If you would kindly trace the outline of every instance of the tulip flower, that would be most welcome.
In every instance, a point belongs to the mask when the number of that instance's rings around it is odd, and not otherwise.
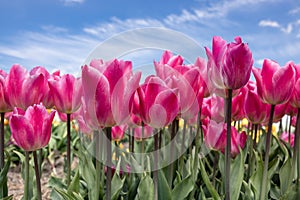
[[[51,133],[52,123],[54,117],[55,111],[53,111],[49,114],[44,106],[40,105],[29,106],[25,112],[21,109],[15,108],[12,115],[10,119],[10,125],[13,137],[17,145],[26,151],[34,151],[42,148],[46,146],[49,142]]]
[[[85,65],[82,69],[82,79],[84,99],[86,106],[87,112],[91,115],[88,123],[96,129],[102,127],[111,127],[115,125],[120,125],[125,123],[129,120],[132,107],[133,95],[139,85],[139,82],[141,75],[140,71],[134,74],[132,72],[132,65],[130,61],[115,60],[104,63],[101,61],[96,62],[96,60],[91,62],[90,66]],[[97,127],[93,126],[97,125]]]
[[[13,138],[16,144],[20,147],[25,150],[25,174],[24,195],[24,199],[28,199],[29,172],[29,152],[33,150],[33,153],[35,168],[38,200],[42,200],[41,191],[39,168],[37,160],[36,150],[40,149],[44,147],[48,144],[51,135],[52,123],[55,113],[55,111],[47,112],[46,108],[42,105],[35,105],[28,107],[25,112],[21,109],[17,108],[14,109],[13,114],[10,119],[10,126]]]
[[[170,51],[165,51],[161,58],[160,62],[154,62],[156,72],[157,76],[161,78],[169,87],[173,89],[178,88],[178,97],[180,108],[179,116],[183,118],[188,119],[192,118],[198,114],[199,109],[202,102],[202,94],[198,96],[200,89],[201,80],[199,68],[192,65],[183,65],[183,59],[180,55],[174,56]]]
[[[144,132],[143,134],[142,131],[143,128],[140,126],[134,129],[134,137],[137,141],[141,141],[143,139],[151,137],[153,133],[153,128],[147,125],[144,125]]]
[[[119,141],[123,139],[125,132],[128,126],[126,125],[122,125],[120,126],[116,126],[112,127],[112,140],[115,141]]]
[[[57,77],[56,79],[51,79],[48,81],[50,89],[53,95],[54,104],[57,111],[64,113],[69,114],[73,113],[77,111],[81,105],[82,89],[81,78],[76,78],[72,75],[70,74],[66,74],[61,77]]]
[[[234,42],[226,44],[228,43],[220,37],[217,36],[213,37],[212,52],[206,47],[205,49],[208,59],[208,75],[210,79],[215,86],[220,89],[238,89],[244,86],[248,81],[250,77],[253,61],[252,54],[247,44],[243,43],[241,37],[236,37]]]
[[[140,86],[137,91],[140,99],[140,115],[144,123],[154,128],[162,128],[167,125],[171,123],[176,117],[179,110],[179,105],[177,96],[176,91],[171,89],[158,77],[152,76],[146,78],[145,83]]]
[[[285,103],[289,100],[293,90],[295,82],[295,71],[293,62],[288,62],[284,67],[280,67],[280,65],[274,61],[267,59],[265,59],[261,70],[257,68],[253,68],[253,72],[257,83],[257,92],[261,99],[266,103],[271,105],[269,118],[268,127],[272,127],[273,120],[274,116],[275,108],[276,105]],[[271,139],[272,135],[271,133],[271,129],[268,129],[266,141],[266,147],[264,164],[264,168],[262,180],[262,189],[260,195],[260,199],[266,199],[267,195],[267,178],[269,158],[270,144]]]
[[[286,143],[290,144],[291,147],[294,147],[295,134],[291,133],[289,134],[288,132],[284,132],[280,135],[280,139]]]
[[[204,141],[206,145],[208,148],[220,151],[224,153],[226,145],[226,136],[227,128],[225,123],[223,122],[218,123],[212,120],[208,123],[208,127],[203,126],[204,130],[204,134],[205,136]],[[238,132],[234,126],[231,126],[231,130],[232,134],[231,141],[232,148],[231,149],[231,156],[234,157],[240,153],[239,148],[243,149],[245,146],[247,138],[247,136],[245,132],[238,133]]]
[[[280,67],[280,65],[274,61],[267,59],[265,59],[261,70],[257,68],[253,68],[253,73],[256,80],[257,86],[257,92],[261,99],[266,103],[273,105],[281,104],[286,102],[290,99],[295,83],[295,71],[293,62],[288,62],[284,67]]]
[[[47,87],[45,84],[45,78],[43,74],[44,73],[35,73],[31,75],[29,73],[27,70],[19,65],[13,65],[10,70],[10,71],[6,80],[6,91],[9,95],[9,99],[10,105],[14,107],[18,107],[24,109],[24,110],[29,106],[40,103],[43,99],[44,96],[47,89]],[[30,90],[30,94],[29,96],[29,92]]]
[[[53,101],[55,107],[58,112],[66,113],[67,115],[67,183],[69,186],[71,179],[70,181],[71,167],[71,141],[70,143],[71,137],[70,129],[71,125],[71,113],[73,113],[77,111],[80,107],[81,106],[82,88],[81,78],[76,78],[72,75],[68,74],[66,74],[61,77],[56,77],[56,79],[49,79],[48,82]]]
[[[256,84],[253,82],[249,82],[248,86],[247,84],[248,89],[246,93],[244,103],[244,107],[243,107],[245,115],[249,121],[253,124],[260,124],[265,121],[267,114],[268,116],[268,109],[267,111],[268,105],[269,104],[264,103],[259,97],[257,93]]]
[[[247,91],[247,88],[242,88],[239,92],[237,96],[232,99],[232,118],[234,121],[238,121],[243,119],[244,117],[245,119],[244,107],[245,95]]]
[[[233,91],[241,88],[246,85],[249,80],[253,63],[252,54],[247,44],[243,43],[241,37],[236,37],[234,42],[228,43],[220,37],[213,37],[212,49],[212,53],[206,46],[205,48],[207,57],[208,57],[207,72],[211,83],[216,87],[216,91],[218,95],[220,95],[218,90],[221,90],[221,95],[226,97],[226,113],[225,120],[227,123],[227,137],[226,142],[227,142],[225,154],[225,199],[230,199],[230,170],[231,134],[231,123],[232,101]]]
[[[84,112],[87,123],[92,129],[97,129],[105,127],[106,136],[110,142],[112,138],[111,131],[112,126],[125,124],[126,122],[130,120],[130,116],[132,109],[132,103],[135,91],[139,86],[141,75],[140,71],[134,74],[132,72],[132,63],[129,61],[125,61],[115,59],[104,63],[102,60],[93,60],[88,67],[87,65],[82,67],[82,75],[83,97],[85,108]],[[111,152],[111,143],[108,143],[106,151],[107,155],[107,160],[108,170],[106,184],[106,198],[111,199],[111,162],[112,157]],[[100,165],[97,161],[95,165]]]
[[[1,116],[0,129],[0,171],[2,170],[5,164],[4,153],[4,141],[5,131],[4,127],[5,113],[12,111],[12,108],[9,102],[9,94],[6,88],[7,87],[6,84],[7,74],[5,71],[1,70],[0,71],[0,118]],[[3,194],[7,194],[7,180],[5,176],[3,183],[0,187],[0,198],[2,198],[7,197]]]

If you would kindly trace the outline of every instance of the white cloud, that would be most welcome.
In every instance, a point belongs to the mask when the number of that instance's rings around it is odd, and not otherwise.
[[[277,21],[266,20],[262,20],[259,22],[259,26],[265,27],[269,27],[280,28],[281,27]]]
[[[258,25],[262,27],[268,27],[277,28],[283,32],[288,34],[292,32],[293,30],[293,24],[297,24],[297,22],[295,23],[290,23],[285,27],[281,25],[276,21],[268,20],[261,20]]]
[[[300,12],[300,7],[297,7],[293,9],[288,12],[288,13],[292,15],[296,14]]]
[[[66,5],[81,4],[85,2],[85,0],[62,0],[60,1],[64,3],[64,5]]]

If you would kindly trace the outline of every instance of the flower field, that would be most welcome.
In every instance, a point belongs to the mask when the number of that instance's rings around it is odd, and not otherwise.
[[[216,35],[212,40],[212,49],[205,47],[206,58],[198,57],[193,64],[186,64],[185,58],[168,50],[164,51],[159,61],[155,60],[153,64],[156,74],[149,74],[142,80],[142,72],[133,70],[133,62],[115,59],[106,61],[96,57],[87,65],[81,66],[81,77],[76,77],[71,74],[62,74],[58,71],[50,73],[44,67],[38,66],[28,70],[17,63],[11,67],[9,72],[0,71],[0,102],[1,124],[0,151],[0,199],[62,199],[83,200],[114,199],[135,200],[234,199],[260,200],[265,199],[300,199],[300,66],[290,61],[283,66],[270,59],[265,59],[261,67],[253,67],[252,52],[239,36],[229,43]],[[14,177],[18,177],[22,194],[16,194]]]

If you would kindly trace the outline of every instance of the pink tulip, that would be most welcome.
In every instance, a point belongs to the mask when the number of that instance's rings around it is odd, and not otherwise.
[[[286,143],[289,143],[289,133],[288,132],[284,132],[280,135],[280,139]],[[290,143],[291,147],[294,147],[294,143],[295,137],[294,133],[290,133]]]
[[[112,140],[115,141],[119,141],[123,139],[126,129],[127,131],[128,126],[126,125],[122,125],[120,126],[116,126],[112,127]]]
[[[151,76],[146,78],[145,83],[140,86],[137,91],[140,99],[140,115],[144,123],[154,128],[162,128],[170,123],[174,120],[178,113],[179,109],[179,105],[176,93],[178,91],[170,89],[159,77]]]
[[[296,72],[295,79],[295,85],[294,90],[291,97],[291,102],[290,100],[291,105],[297,108],[300,108],[300,64],[296,65],[294,65],[295,71]]]
[[[223,153],[225,152],[226,142],[226,136],[227,128],[225,123],[224,122],[218,123],[212,120],[208,123],[208,127],[204,127],[204,132],[205,136],[204,140],[207,147],[216,150],[220,151]],[[239,148],[243,149],[245,146],[247,138],[247,136],[245,132],[238,133],[238,132],[234,126],[231,126],[231,156],[234,157],[240,153]]]
[[[135,140],[140,141],[143,139],[145,139],[151,137],[153,134],[153,128],[147,125],[144,125],[144,135],[142,135],[142,126],[140,126],[134,129],[134,134]]]
[[[81,107],[82,87],[81,78],[76,78],[72,75],[70,74],[66,74],[56,79],[49,79],[48,81],[50,89],[50,93],[51,92],[53,96],[53,100],[56,110],[63,113],[70,114],[75,112]]]
[[[6,92],[8,92],[6,88],[6,82],[7,74],[2,69],[0,72],[0,112],[4,113],[7,112],[12,111],[12,107],[10,106],[9,99],[9,94]]]
[[[232,99],[232,118],[234,121],[238,121],[243,119],[244,117],[245,119],[244,107],[245,95],[247,92],[247,88],[243,87],[245,88],[241,88],[241,89],[237,96]]]
[[[201,80],[199,68],[192,65],[183,65],[183,59],[180,55],[174,56],[170,51],[165,51],[162,57],[160,62],[154,62],[156,72],[157,76],[161,78],[169,87],[173,89],[178,88],[178,97],[180,108],[180,112],[179,114],[181,118],[188,119],[193,118],[198,113],[200,106],[202,102],[202,94],[198,96],[200,89]]]
[[[204,119],[208,117],[209,118],[211,118],[211,97],[207,97],[209,98],[206,98],[203,100],[201,112],[201,119]]]
[[[210,90],[209,90],[207,85],[209,82],[209,78],[207,72],[207,62],[204,58],[198,57],[194,65],[199,68],[201,79],[200,89],[200,93],[203,94],[203,98],[206,98],[210,96]]]
[[[249,82],[247,86],[249,88],[248,89],[245,96],[243,111],[244,110],[245,115],[250,122],[254,124],[259,124],[265,121],[267,115],[269,115],[269,111],[268,109],[269,105],[262,102],[262,101],[258,95],[257,92],[256,84],[253,82]]]
[[[54,107],[54,101],[53,92],[54,91],[50,90],[50,87],[48,83],[49,80],[56,80],[60,79],[60,71],[56,71],[51,74],[44,68],[42,67],[35,67],[30,71],[30,75],[38,74],[41,73],[44,75],[45,79],[44,78],[45,91],[44,96],[42,102],[44,106],[48,109],[50,109]]]
[[[257,68],[253,68],[253,72],[257,83],[257,90],[258,94],[262,100],[266,103],[274,105],[284,103],[288,101],[292,93],[294,87],[295,81],[295,71],[293,62],[288,62],[284,67],[280,67],[280,65],[274,61],[267,59],[265,59],[263,63],[262,70]]]
[[[6,90],[9,95],[9,101],[12,107],[19,107],[23,109],[25,109],[29,106],[31,105],[40,103],[42,101],[46,91],[45,78],[43,74],[44,73],[35,73],[31,75],[29,73],[27,70],[19,65],[13,65],[6,80]]]
[[[216,36],[214,38],[213,36],[212,53],[207,47],[205,48],[208,59],[208,75],[211,81],[216,88],[221,89],[238,89],[244,86],[249,80],[253,63],[252,54],[247,44],[243,43],[241,37],[236,37],[234,42],[228,43],[220,37]]]
[[[49,114],[44,106],[36,104],[32,106],[29,106],[25,112],[21,109],[15,108],[13,114],[10,119],[10,126],[12,133],[12,135],[17,145],[26,151],[34,151],[41,148],[45,147],[48,143],[50,139],[51,134],[52,122],[56,111],[53,111]]]
[[[111,127],[115,125],[119,125],[124,124],[130,120],[130,116],[132,109],[133,96],[139,85],[141,75],[140,71],[134,74],[132,72],[132,63],[128,61],[117,60],[115,59],[104,63],[102,60],[95,60],[90,63],[90,66],[85,65],[82,69],[82,74],[83,94],[86,107],[85,113],[88,114],[87,119],[87,123],[93,128],[97,129],[103,127]]]
[[[219,97],[219,96],[214,95],[212,96],[211,97],[211,109],[210,111],[211,115],[211,119],[219,123],[219,122],[223,122],[225,117],[224,116],[224,98]]]

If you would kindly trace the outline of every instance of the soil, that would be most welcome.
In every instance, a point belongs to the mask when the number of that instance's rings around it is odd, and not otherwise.
[[[65,176],[63,171],[64,165],[64,160],[63,156],[58,156],[55,160],[55,162],[52,166],[48,160],[43,161],[45,162],[43,169],[41,180],[42,194],[42,199],[45,200],[50,200],[50,196],[51,190],[48,186],[48,183],[51,176],[60,177],[60,178]],[[21,200],[24,192],[24,183],[21,174],[21,166],[19,165],[17,166],[11,167],[8,173],[8,193],[9,195],[13,195],[13,199],[16,200]],[[78,159],[74,157],[72,165],[72,169],[74,169],[78,163]]]

